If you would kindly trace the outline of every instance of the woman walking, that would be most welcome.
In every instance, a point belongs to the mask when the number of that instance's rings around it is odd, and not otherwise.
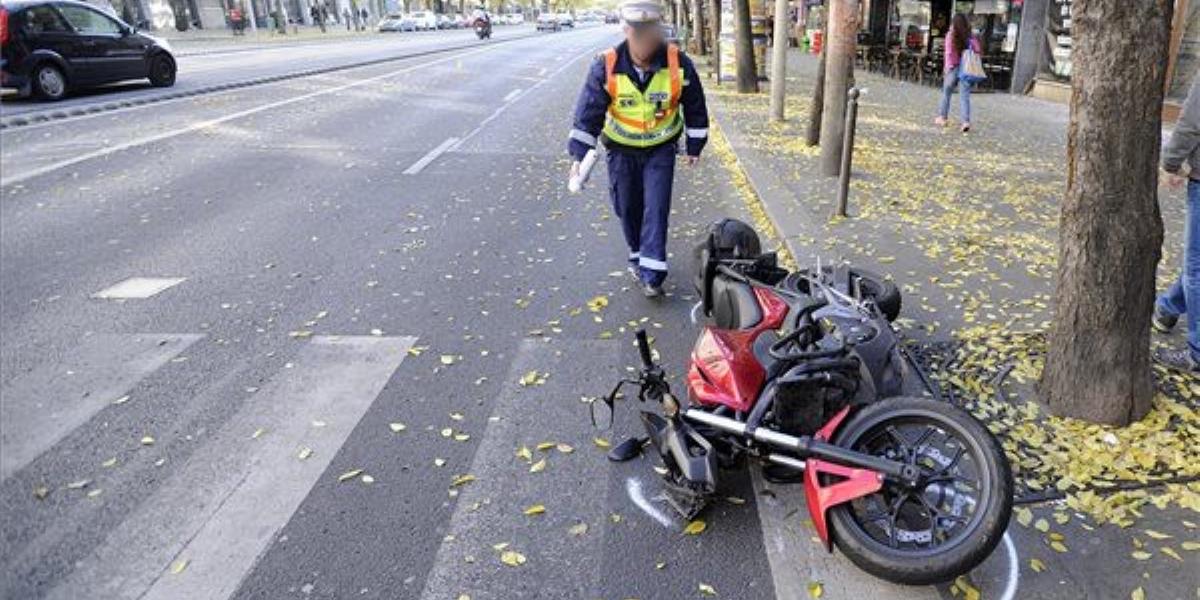
[[[970,130],[971,111],[970,106],[970,94],[971,84],[960,77],[963,53],[968,48],[977,54],[981,51],[978,39],[973,36],[966,15],[959,13],[954,15],[944,46],[944,75],[943,93],[935,123],[940,126],[947,126],[951,99],[957,85],[960,95],[960,107],[961,129],[964,134]]]

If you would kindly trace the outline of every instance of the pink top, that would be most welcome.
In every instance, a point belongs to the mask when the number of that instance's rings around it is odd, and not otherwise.
[[[947,38],[944,44],[944,57],[945,71],[949,72],[957,67],[961,60],[961,54],[956,55],[953,51],[952,45]],[[968,41],[968,45],[970,49],[977,53],[981,52],[979,41],[975,36],[971,35]]]

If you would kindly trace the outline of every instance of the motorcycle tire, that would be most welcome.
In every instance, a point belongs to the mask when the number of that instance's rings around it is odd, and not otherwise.
[[[896,284],[871,271],[851,266],[849,270],[851,276],[859,280],[861,289],[864,296],[874,301],[882,314],[890,323],[900,316],[902,305],[902,298],[900,290]],[[810,269],[804,268],[797,271],[786,279],[783,285],[790,290],[805,294],[809,293],[806,277]],[[827,266],[821,268],[824,273],[832,273],[832,267]]]
[[[904,448],[898,436],[914,440],[901,429],[925,425],[927,433],[919,433],[909,452],[893,453],[893,458],[902,454],[928,474],[942,477],[953,467],[951,484],[929,483],[916,494],[888,482],[876,493],[829,509],[830,534],[841,552],[864,571],[888,581],[908,585],[925,585],[948,581],[973,569],[989,556],[1004,536],[1012,512],[1013,484],[1009,463],[997,440],[977,419],[958,407],[927,398],[895,397],[865,406],[836,434],[836,445],[878,455],[887,454],[871,447],[874,441],[886,436]],[[919,540],[900,539],[900,516],[905,519],[903,527],[923,513],[930,526],[928,532],[930,544],[938,535],[938,524],[952,520],[959,529],[936,544],[922,547]],[[967,463],[963,459],[969,459],[973,478],[974,498],[957,482]],[[946,448],[957,448],[947,466],[939,464],[947,459],[947,453],[933,446],[938,440],[955,441]],[[966,517],[956,512],[960,509],[943,510],[946,497],[956,505],[969,504],[974,507]],[[872,505],[892,510],[890,526],[880,525],[881,511],[866,510]],[[913,538],[918,531],[905,531],[906,538]],[[931,463],[943,469],[932,473]]]

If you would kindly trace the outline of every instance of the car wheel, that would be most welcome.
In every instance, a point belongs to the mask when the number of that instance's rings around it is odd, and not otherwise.
[[[32,80],[32,87],[35,96],[41,100],[54,101],[61,100],[66,94],[68,85],[66,77],[61,68],[54,64],[46,62],[38,65],[34,70]]]
[[[170,87],[175,83],[176,75],[176,67],[175,63],[171,57],[163,53],[159,53],[151,58],[149,68],[149,79],[152,85],[156,87]]]

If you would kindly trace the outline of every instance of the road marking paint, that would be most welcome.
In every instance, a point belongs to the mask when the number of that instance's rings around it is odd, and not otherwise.
[[[664,527],[668,528],[672,528],[675,523],[670,517],[653,504],[645,497],[640,479],[634,478],[628,478],[626,481],[626,492],[630,499],[644,512],[653,519]]]
[[[52,599],[95,598],[159,600],[220,599],[229,598],[324,474],[332,459],[407,355],[415,339],[411,337],[315,336],[293,358],[294,368],[281,370],[215,434],[99,545],[75,566],[68,578],[47,594]],[[335,474],[324,476],[323,485],[338,485]],[[303,448],[312,449],[302,461],[297,454]],[[313,420],[325,421],[323,427],[313,428]],[[171,568],[186,563],[185,569]],[[259,428],[265,433],[252,435]]]
[[[510,102],[520,95],[522,89],[518,88],[511,91],[503,98],[503,102],[506,103]]]
[[[184,282],[187,278],[177,277],[131,277],[93,294],[92,298],[103,299],[144,299],[149,298],[167,289]]]
[[[408,175],[415,175],[419,173],[442,154],[453,147],[460,141],[459,138],[453,137],[447,139],[409,167],[402,173]]]
[[[129,394],[139,381],[168,362],[204,336],[191,334],[154,334],[134,335],[103,334],[88,337],[61,358],[38,366],[28,373],[15,377],[0,392],[0,479],[7,479],[113,403]]]
[[[170,139],[263,112],[355,88],[431,66],[492,50],[494,46],[489,45],[477,49],[442,57],[435,60],[409,66],[383,74],[307,93],[228,114],[223,116],[196,122],[181,128],[116,144],[28,171],[21,174],[0,179],[0,187],[15,184],[71,166],[133,148]]]
[[[878,579],[860,570],[838,553],[828,553],[820,543],[814,541],[816,534],[806,522],[801,508],[806,506],[802,486],[770,485],[771,494],[762,493],[769,487],[758,468],[753,468],[751,473],[764,543],[777,598],[783,600],[808,597],[808,583],[820,580],[824,586],[824,596],[831,598],[869,598],[873,600],[940,600],[937,588],[900,586]],[[989,593],[984,589],[984,597],[990,597]]]
[[[1000,597],[1001,600],[1014,600],[1019,583],[1019,560],[1015,545],[1012,540],[1010,535],[1006,532],[1003,538],[1008,561],[1008,571],[1006,581],[1005,588]]]
[[[578,567],[592,559],[598,565],[604,548],[605,529],[612,526],[606,508],[611,467],[591,442],[595,432],[579,399],[581,394],[610,388],[613,369],[621,363],[621,345],[613,340],[557,340],[524,339],[505,378],[469,467],[446,465],[446,484],[458,474],[472,474],[476,480],[458,487],[453,513],[420,597],[424,600],[442,600],[466,594],[477,600],[519,598],[588,598],[600,596],[602,569]],[[493,545],[508,542],[506,549],[526,555],[527,562],[516,570],[503,566]],[[521,386],[518,381],[530,371],[551,373],[543,385]],[[531,463],[514,455],[522,445],[533,453],[532,462],[547,460],[543,471],[530,473]],[[547,441],[571,444],[575,451],[536,450],[537,444]],[[545,504],[545,513],[528,517],[521,511],[533,504]],[[589,528],[582,536],[567,533],[582,520]],[[623,516],[635,526],[645,526],[638,512]],[[581,356],[589,357],[586,366],[578,361]],[[466,556],[474,557],[474,562],[464,562]]]
[[[547,77],[543,78],[526,90],[514,90],[515,94],[510,93],[511,99],[506,98],[505,103],[500,105],[490,116],[486,118],[477,126],[464,135],[449,151],[456,152],[462,148],[464,144],[479,134],[488,123],[495,119],[517,100],[534,91],[572,65],[580,58],[596,53],[594,47],[573,56]],[[547,68],[542,68],[541,73],[545,72]]]

